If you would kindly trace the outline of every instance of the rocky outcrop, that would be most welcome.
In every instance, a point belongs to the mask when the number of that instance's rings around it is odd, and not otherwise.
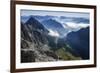
[[[48,41],[46,36],[48,32],[48,31],[39,21],[38,22],[35,18],[31,17],[30,18],[25,24],[21,23],[21,61],[22,63],[29,62],[43,62],[50,61],[54,61],[58,60],[58,56],[52,51],[51,51],[49,46],[48,45]]]

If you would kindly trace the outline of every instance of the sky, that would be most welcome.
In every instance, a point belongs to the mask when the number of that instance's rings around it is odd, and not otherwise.
[[[85,13],[80,12],[82,13],[78,12],[72,12],[58,11],[52,11],[38,10],[21,10],[21,16],[25,16],[36,15],[44,16],[48,15],[55,16],[60,16],[73,17],[79,17],[89,19],[90,15],[90,14],[85,12]]]

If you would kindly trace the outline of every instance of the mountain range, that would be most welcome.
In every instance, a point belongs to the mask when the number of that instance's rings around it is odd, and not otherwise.
[[[53,19],[58,17],[51,16],[47,16],[45,17],[41,16],[37,17],[39,16],[33,16],[27,17],[25,16],[20,18],[22,19],[21,22],[21,61],[22,63],[27,62],[43,62],[50,61],[67,60],[76,60],[85,59],[89,59],[89,27],[85,28],[80,28],[79,30],[75,31],[69,31],[71,32],[67,31],[70,29],[66,29],[62,26],[64,25],[55,19]],[[64,17],[61,18],[64,19]]]
[[[52,19],[57,20],[55,21],[60,21],[61,23],[61,21],[65,22],[69,22],[82,23],[89,23],[90,22],[88,18],[75,17],[71,17],[59,16],[61,17],[55,16],[50,16],[48,15],[44,16],[36,15],[32,15],[30,16],[21,16],[22,22],[26,22],[30,17],[34,17],[35,18],[39,21],[41,22],[45,20]]]
[[[29,16],[21,16],[21,20],[23,23],[27,22],[27,20],[31,17],[35,18],[37,20],[42,24],[43,24],[44,27],[48,29],[49,32],[50,30],[50,34],[54,36],[57,36],[55,35],[59,36],[60,34],[60,37],[65,37],[65,34],[66,36],[69,32],[76,31],[78,30],[86,27],[89,26],[89,19],[85,18],[80,18],[82,17],[78,18],[80,17],[71,17],[59,16],[61,17],[55,16],[50,16],[48,15],[44,16],[36,15],[33,15]]]
[[[49,32],[43,27],[45,26],[41,25],[42,24],[38,22],[35,18],[31,17],[30,18],[24,25],[22,22],[21,27],[21,61],[22,63],[29,62],[36,62],[40,61],[38,62],[45,61],[56,61],[58,58],[58,56],[51,50],[50,49],[49,45],[48,47],[48,42],[46,36],[46,34]]]

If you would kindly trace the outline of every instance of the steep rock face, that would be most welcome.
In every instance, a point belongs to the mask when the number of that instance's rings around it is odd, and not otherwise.
[[[29,17],[31,18],[25,23],[31,30],[40,30],[46,32],[48,32],[48,30],[46,30],[42,24],[33,17]]]
[[[56,61],[58,58],[56,54],[52,51],[51,51],[49,46],[48,45],[48,41],[46,36],[48,32],[47,28],[46,30],[45,28],[41,23],[34,18],[32,17],[30,17],[30,18],[25,24],[21,23],[21,61],[22,63],[27,62],[40,62],[44,61],[42,62],[47,61]]]
[[[30,34],[28,31],[28,30],[25,24],[21,23],[21,48],[24,48],[29,47],[29,42],[32,42],[32,39],[29,34]]]
[[[74,49],[74,53],[80,56],[84,59],[89,59],[89,27],[81,29],[78,31],[69,33],[67,36],[67,43]]]

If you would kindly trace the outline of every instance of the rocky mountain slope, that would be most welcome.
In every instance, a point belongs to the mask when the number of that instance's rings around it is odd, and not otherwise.
[[[35,18],[31,17],[30,18],[25,24],[21,23],[21,60],[22,64],[24,62],[41,62],[50,61],[54,61],[58,60],[58,56],[51,50],[50,49],[49,45],[48,47],[48,42],[46,38],[46,34],[48,33],[48,29],[47,31],[41,24],[41,23],[38,22]]]

